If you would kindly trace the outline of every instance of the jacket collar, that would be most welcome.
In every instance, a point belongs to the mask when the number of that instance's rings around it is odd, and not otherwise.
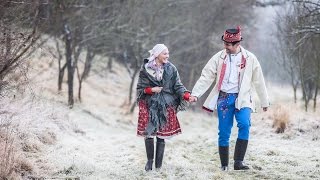
[[[240,45],[241,52],[243,56],[247,59],[248,59],[249,55],[247,51],[245,50],[247,49],[245,49]],[[223,59],[224,59],[227,54],[225,49],[221,51],[220,58]]]

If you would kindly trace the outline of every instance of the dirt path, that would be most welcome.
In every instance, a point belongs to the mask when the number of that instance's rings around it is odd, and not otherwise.
[[[48,146],[40,155],[35,155],[35,163],[39,159],[49,166],[45,174],[39,174],[49,179],[63,179],[67,178],[82,179],[187,179],[320,179],[320,122],[319,115],[311,114],[307,115],[298,107],[288,111],[291,115],[289,128],[282,134],[276,134],[272,126],[272,106],[269,113],[253,114],[250,139],[245,161],[252,168],[248,171],[234,171],[231,167],[229,172],[221,172],[219,168],[220,162],[217,150],[217,128],[216,117],[203,113],[195,113],[190,110],[178,114],[183,132],[182,134],[166,141],[166,146],[163,167],[160,171],[145,172],[144,167],[146,160],[143,138],[136,136],[136,112],[132,115],[125,115],[123,103],[127,96],[130,79],[126,74],[119,72],[127,72],[119,66],[118,74],[110,73],[104,79],[97,75],[93,75],[83,84],[83,103],[77,105],[71,110],[65,110],[68,117],[59,119],[62,128],[56,132],[56,143]],[[55,79],[51,79],[50,83],[46,81],[45,87],[51,91],[43,91],[43,97],[64,103],[66,95],[57,97],[56,92],[53,88],[56,83]],[[270,87],[269,91],[273,98],[273,102],[288,102],[290,92],[284,91],[284,87],[276,87],[274,92]],[[230,167],[233,166],[233,153],[236,137],[236,125],[234,124],[230,145]],[[63,123],[73,122],[65,128]],[[278,95],[279,92],[286,93]]]
[[[188,112],[183,112],[179,114],[181,124],[183,133],[167,141],[163,167],[160,171],[145,172],[144,167],[146,159],[143,138],[135,136],[135,124],[128,123],[130,118],[137,118],[134,116],[126,116],[121,120],[114,124],[107,125],[95,119],[82,111],[76,112],[70,113],[70,119],[75,118],[79,128],[86,133],[82,135],[74,133],[67,134],[58,141],[58,144],[50,148],[48,155],[49,159],[53,160],[55,164],[59,165],[60,173],[53,175],[52,178],[71,177],[80,177],[80,179],[301,179],[306,178],[308,179],[319,178],[319,156],[316,152],[319,147],[319,141],[312,141],[308,135],[301,134],[292,136],[292,139],[286,139],[285,136],[274,134],[271,128],[268,127],[262,130],[263,124],[258,120],[253,123],[251,140],[249,144],[246,161],[251,168],[248,172],[237,171],[221,172],[219,169],[219,157],[217,153],[217,137],[216,118],[202,114],[195,114]],[[233,133],[231,140],[230,155],[230,165],[232,168],[233,162],[233,152],[236,136],[235,127]]]

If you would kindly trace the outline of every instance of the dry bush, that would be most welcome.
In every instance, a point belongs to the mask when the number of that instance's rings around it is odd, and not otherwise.
[[[21,143],[22,147],[22,150],[25,152],[29,152],[33,153],[40,152],[41,149],[39,144],[31,141],[29,140]]]
[[[25,71],[21,67],[22,65],[34,51],[34,49],[38,47],[38,43],[40,40],[40,34],[39,29],[44,25],[45,21],[41,20],[41,16],[40,12],[43,4],[40,0],[26,1],[28,0],[22,0],[17,2],[7,1],[0,1],[1,22],[0,25],[0,70],[0,93],[7,88],[9,88],[13,85],[11,81],[15,82],[19,82],[23,81],[24,76],[15,75],[11,76],[12,72],[14,75],[18,71]]]
[[[276,129],[276,133],[283,133],[287,127],[289,122],[289,113],[287,109],[280,105],[278,105],[275,109],[273,113],[273,123],[272,127]]]
[[[21,149],[19,141],[19,138],[17,138],[15,128],[12,124],[8,118],[4,117],[3,113],[1,113],[2,115],[0,123],[0,175],[0,179],[20,179],[24,176],[28,174],[31,174],[33,170],[33,166],[27,159],[23,158],[22,159]]]
[[[42,142],[44,144],[52,145],[56,142],[57,138],[55,133],[53,132],[48,131],[46,132],[42,132],[42,134],[38,135],[38,137],[41,143]]]
[[[16,166],[17,154],[16,148],[13,136],[13,131],[10,127],[11,122],[5,122],[1,121],[0,124],[0,160],[1,158],[0,165],[0,178],[2,179],[6,179],[14,174],[14,170]]]

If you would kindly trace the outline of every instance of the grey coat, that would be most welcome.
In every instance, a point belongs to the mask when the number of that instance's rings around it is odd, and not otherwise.
[[[149,109],[149,121],[147,129],[147,134],[150,135],[155,132],[159,130],[159,128],[165,125],[167,121],[167,107],[170,106],[174,107],[178,111],[186,109],[187,102],[183,100],[183,95],[187,90],[181,82],[177,68],[173,64],[169,62],[164,65],[164,69],[163,76],[161,81],[156,80],[154,77],[149,74],[145,68],[145,64],[149,61],[146,58],[140,70],[138,82],[137,87],[137,103],[141,100],[145,100]],[[144,90],[148,87],[157,87],[155,86],[164,87],[160,93],[155,93],[152,95],[145,94]]]

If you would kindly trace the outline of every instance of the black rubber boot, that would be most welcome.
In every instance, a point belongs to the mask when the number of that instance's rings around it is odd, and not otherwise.
[[[164,154],[165,146],[165,142],[157,142],[156,148],[156,152],[155,167],[157,168],[161,168],[162,164],[162,162]]]
[[[154,155],[154,139],[152,138],[146,138],[145,141],[146,152],[148,161],[147,162],[145,166],[145,170],[148,171],[152,170]]]
[[[248,140],[245,140],[237,139],[236,146],[235,145],[234,160],[234,170],[248,170],[249,168],[248,166],[244,165],[244,163],[243,162],[246,151],[247,150]]]
[[[229,152],[229,146],[219,146],[219,153],[221,164],[221,170],[223,171],[227,171],[228,169]]]

